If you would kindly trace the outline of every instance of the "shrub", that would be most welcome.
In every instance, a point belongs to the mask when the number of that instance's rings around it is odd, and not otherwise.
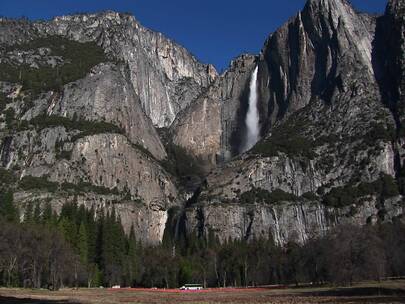
[[[321,146],[325,144],[334,144],[339,142],[340,140],[339,136],[338,136],[335,134],[328,134],[330,135],[325,135],[321,136],[316,139],[315,144],[317,146]]]
[[[302,195],[303,198],[308,200],[313,201],[318,199],[318,197],[315,193],[311,192],[307,192]]]
[[[46,176],[39,177],[29,176],[25,176],[19,183],[19,187],[24,190],[34,190],[36,189],[45,190],[53,193],[58,191],[58,190],[67,192],[80,193],[94,193],[102,195],[119,195],[120,193],[117,188],[111,189],[103,186],[99,186],[86,182],[81,182],[76,184],[65,182],[61,184],[54,182],[49,181]]]
[[[1,92],[0,92],[0,112],[4,111],[4,110],[6,106],[10,101],[9,97],[8,99],[5,93]]]
[[[323,199],[323,203],[327,206],[338,208],[344,207],[355,203],[360,198],[369,195],[375,195],[379,196],[384,199],[385,199],[399,195],[399,189],[397,184],[395,180],[391,175],[381,174],[380,178],[374,182],[368,183],[361,183],[356,186],[350,185],[345,185],[347,186],[333,188],[329,193],[325,195]]]
[[[315,152],[313,150],[315,143],[311,140],[299,134],[306,127],[306,123],[301,120],[296,121],[291,118],[283,124],[273,130],[270,138],[263,140],[256,144],[252,150],[253,154],[260,154],[264,156],[277,156],[281,152],[286,154],[289,156],[303,156],[312,159],[316,156]]]
[[[131,143],[131,144],[133,147],[147,156],[153,159],[155,159],[155,158],[151,152],[142,145],[137,143]]]
[[[379,191],[381,194],[383,198],[387,198],[394,197],[398,195],[399,195],[399,188],[397,183],[395,179],[390,175],[383,174],[380,179],[379,183],[378,183],[380,191]]]
[[[56,159],[59,160],[66,159],[64,160],[69,160],[71,159],[72,151],[60,150],[56,152]]]
[[[12,185],[15,183],[16,179],[13,173],[10,171],[3,168],[0,168],[0,186],[7,185]]]
[[[119,127],[111,123],[99,121],[75,120],[65,117],[53,115],[49,116],[45,115],[41,115],[34,118],[27,123],[20,125],[20,129],[28,128],[28,124],[33,125],[38,131],[42,130],[46,128],[50,128],[59,126],[63,126],[67,131],[77,130],[82,132],[71,138],[73,142],[83,137],[97,134],[112,133],[123,134],[126,132]]]
[[[364,137],[365,143],[370,146],[371,146],[375,145],[376,141],[380,140],[389,141],[395,140],[396,136],[396,130],[392,127],[389,124],[386,129],[382,124],[377,124],[375,123],[370,126],[370,130]]]
[[[108,133],[125,134],[124,130],[123,130],[119,127],[113,124],[105,122],[90,121],[84,120],[80,120],[75,122],[74,123],[76,127],[74,127],[82,132],[71,139],[73,140],[71,141],[75,141],[86,136],[90,136],[92,135]]]
[[[24,176],[19,183],[19,187],[24,190],[31,190],[38,189],[45,190],[51,192],[56,192],[58,188],[58,184],[54,182],[48,181],[47,177],[44,176],[40,177],[28,176]]]
[[[5,121],[8,127],[12,126],[13,123],[15,119],[15,112],[13,108],[7,108],[9,109],[5,110],[4,115],[5,113]]]

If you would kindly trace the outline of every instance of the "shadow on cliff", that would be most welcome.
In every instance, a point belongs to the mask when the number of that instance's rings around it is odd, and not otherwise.
[[[0,303],[15,304],[81,304],[78,302],[74,302],[66,300],[44,300],[40,299],[22,298],[18,298],[10,297],[0,296]]]
[[[402,55],[401,50],[401,31],[396,25],[394,17],[389,13],[387,9],[385,14],[377,18],[376,24],[375,35],[372,47],[372,63],[374,72],[381,94],[381,101],[390,111],[394,120],[396,125],[397,137],[400,135],[403,128],[403,124],[400,119],[402,110],[399,109],[400,99],[400,86],[401,80],[399,75],[402,75],[402,67],[399,63]],[[394,165],[397,179],[400,177],[402,169],[405,165],[405,163],[401,164],[401,159],[399,153],[395,152]]]
[[[248,111],[249,103],[249,98],[250,90],[249,85],[251,80],[251,76],[245,85],[240,97],[239,98],[239,107],[237,111],[236,127],[233,131],[230,140],[232,157],[238,155],[242,153],[241,149],[245,141],[246,133],[246,126],[245,119]]]
[[[391,111],[399,128],[399,121],[397,105],[399,98],[399,82],[398,75],[401,75],[401,66],[397,64],[401,54],[400,45],[400,32],[395,27],[395,23],[392,16],[387,13],[385,15],[378,17],[376,23],[375,36],[372,47],[372,62],[374,73],[382,96],[382,101]]]

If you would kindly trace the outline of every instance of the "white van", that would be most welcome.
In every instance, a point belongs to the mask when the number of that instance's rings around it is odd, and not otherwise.
[[[184,286],[180,287],[180,290],[202,290],[203,288],[204,287],[200,284],[185,284]]]

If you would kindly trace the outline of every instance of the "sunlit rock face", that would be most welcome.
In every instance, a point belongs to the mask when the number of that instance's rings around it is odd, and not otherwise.
[[[166,127],[172,123],[178,112],[184,108],[201,93],[202,89],[208,86],[218,76],[214,66],[202,64],[184,48],[159,33],[143,27],[133,16],[111,12],[95,14],[88,14],[58,17],[49,22],[28,23],[24,22],[8,22],[2,31],[2,42],[13,43],[17,41],[23,42],[36,36],[51,35],[60,35],[78,41],[95,41],[104,48],[107,52],[128,65],[129,78],[134,89],[141,101],[142,107],[155,126]]]
[[[139,98],[135,92],[131,83],[126,77],[127,69],[121,65],[117,66],[111,63],[105,63],[94,67],[89,75],[83,79],[69,85],[65,86],[62,93],[51,98],[52,102],[48,104],[39,104],[28,111],[23,118],[29,120],[46,107],[46,113],[49,115],[55,115],[70,118],[81,119],[93,121],[104,121],[118,126],[124,130],[126,135],[132,143],[142,146],[152,153],[155,158],[160,160],[166,157],[166,152],[152,123],[145,115],[140,102]]]

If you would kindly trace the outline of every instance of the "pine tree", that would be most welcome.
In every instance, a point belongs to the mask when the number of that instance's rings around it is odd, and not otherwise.
[[[136,283],[138,271],[138,260],[139,262],[138,255],[137,246],[135,234],[133,225],[131,225],[130,236],[129,234],[128,243],[128,252],[127,252],[129,263],[129,279],[131,286],[134,286]]]
[[[65,218],[60,218],[58,225],[59,230],[63,235],[66,241],[70,243],[71,246],[76,249],[76,253],[78,251],[77,240],[77,229],[75,223],[68,219],[69,218],[63,217]]]
[[[15,206],[13,200],[13,192],[9,191],[0,194],[0,217],[2,217],[6,219],[6,221],[15,222],[19,221],[19,214],[18,210]]]
[[[86,211],[86,220],[85,220],[88,239],[88,259],[89,263],[95,263],[96,261],[96,252],[97,230],[97,224],[95,220],[95,212],[93,206],[90,210]]]
[[[80,225],[78,239],[78,247],[79,251],[80,261],[85,265],[87,264],[89,259],[88,256],[88,234],[85,226],[83,222]]]
[[[41,220],[42,224],[47,225],[51,225],[52,223],[53,212],[52,209],[51,204],[48,202],[47,202],[44,207],[42,214]]]
[[[81,227],[80,226],[82,222],[86,223],[87,221],[87,212],[84,206],[85,205],[80,205],[80,207],[78,207],[75,217],[77,226]]]
[[[35,205],[35,207],[33,213],[32,221],[37,224],[39,224],[41,220],[41,206],[39,202],[38,201]]]
[[[30,202],[26,204],[26,206],[24,214],[24,222],[27,223],[31,223],[33,219],[33,204],[34,203]]]
[[[104,233],[105,219],[104,212],[99,210],[96,223],[96,236],[95,241],[96,239],[95,248],[95,253],[94,258],[95,262],[98,266],[98,268],[100,272],[100,282],[102,283],[104,280],[104,267],[103,258],[104,254],[103,252],[104,242],[103,244],[104,238]]]
[[[88,274],[88,288],[101,286],[103,282],[103,275],[98,265],[93,263],[94,264],[89,264],[87,268]]]
[[[111,215],[108,211],[103,228],[103,236],[102,259],[102,263],[104,274],[104,278],[108,283],[110,285],[117,284],[116,280],[115,273],[119,266],[117,252],[117,238],[120,237],[116,234],[115,219],[115,210],[113,209]]]

